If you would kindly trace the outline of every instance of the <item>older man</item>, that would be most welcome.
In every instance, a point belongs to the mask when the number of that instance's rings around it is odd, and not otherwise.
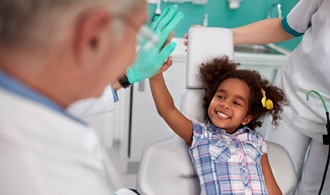
[[[141,46],[144,51],[160,57],[153,67],[148,62],[146,67],[141,58],[131,67],[136,57],[136,38],[141,26],[147,21],[146,5],[145,0],[9,0],[2,0],[0,4],[0,163],[1,170],[0,179],[0,194],[31,194],[36,195],[59,194],[81,195],[88,194],[112,194],[115,190],[111,182],[111,172],[107,172],[105,160],[106,156],[95,133],[88,125],[65,110],[69,105],[81,99],[100,96],[105,88],[109,83],[116,87],[118,78],[122,78],[119,83],[124,84],[137,82],[155,74],[173,50],[176,45],[170,44],[163,49],[163,44],[177,23],[168,25],[173,20],[179,21],[173,12],[178,8],[171,8],[166,12],[171,14],[170,19],[161,16],[153,25],[153,30],[159,34],[160,38],[157,43],[149,33],[144,32],[145,38],[154,40],[152,45],[147,47],[147,43]]]

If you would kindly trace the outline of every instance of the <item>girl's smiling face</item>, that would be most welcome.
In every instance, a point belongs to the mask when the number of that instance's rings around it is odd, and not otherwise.
[[[252,120],[253,116],[251,115],[247,115],[249,107],[250,89],[246,83],[238,79],[234,78],[230,78],[223,81],[219,86],[215,94],[212,99],[212,100],[208,109],[208,115],[213,125],[223,129],[228,133],[232,134],[232,133],[236,132],[241,125],[246,125]]]

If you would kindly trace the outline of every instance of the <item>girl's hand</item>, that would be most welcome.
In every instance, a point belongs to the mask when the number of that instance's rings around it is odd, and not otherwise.
[[[167,59],[163,64],[161,68],[159,70],[155,75],[156,76],[163,73],[164,72],[173,64],[173,60],[171,55],[168,59],[167,57]]]
[[[173,59],[172,56],[169,56],[165,62],[164,62],[162,66],[155,75],[155,76],[161,74],[167,70],[173,63]],[[172,32],[171,33],[166,41],[163,46],[164,47],[171,42],[174,35],[174,31]]]

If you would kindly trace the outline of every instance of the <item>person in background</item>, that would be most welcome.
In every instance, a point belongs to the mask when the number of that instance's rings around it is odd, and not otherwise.
[[[170,59],[163,64],[175,47],[175,44],[171,43],[164,47],[164,44],[175,27],[182,18],[182,14],[177,13],[177,6],[172,6],[152,24],[153,31],[157,33],[159,39],[154,39],[154,35],[146,30],[143,26],[147,19],[147,6],[145,0],[65,0],[5,0],[0,2],[0,138],[0,188],[1,194],[29,194],[33,195],[64,194],[78,195],[97,194],[114,194],[117,189],[114,185],[114,175],[108,170],[106,161],[107,157],[94,130],[83,121],[66,110],[71,104],[82,99],[97,97],[101,95],[107,85],[116,86],[125,73],[130,84],[151,76],[158,71],[164,71],[171,63]],[[159,57],[154,61],[140,57],[131,68],[136,56],[137,35],[140,31],[146,40],[140,43],[139,57],[144,56],[148,53]],[[115,194],[136,194],[127,189],[121,189]]]
[[[158,74],[149,79],[152,93],[157,110],[160,115],[177,135],[178,135],[186,142],[189,147],[189,153],[200,182],[201,190],[201,194],[205,195],[232,194],[282,194],[274,178],[268,159],[267,154],[268,148],[262,135],[254,129],[262,124],[261,119],[266,115],[272,115],[274,124],[277,124],[282,110],[282,106],[287,104],[285,95],[279,88],[272,86],[268,80],[262,78],[258,72],[249,70],[241,70],[237,69],[237,64],[229,61],[227,57],[214,59],[201,65],[200,69],[201,79],[206,86],[204,98],[204,110],[206,123],[188,119],[175,107],[173,100],[167,88],[162,74]]]
[[[324,98],[325,102],[329,105],[330,101],[330,92],[329,88],[330,78],[330,35],[330,0],[300,0],[287,16],[280,18],[273,18],[260,21],[244,26],[232,29],[234,38],[234,45],[249,44],[261,44],[278,42],[288,40],[298,36],[303,36],[302,40],[295,50],[291,53],[279,72],[274,84],[283,90],[289,99],[290,106],[284,108],[282,115],[282,119],[277,127],[269,125],[268,129],[265,136],[266,140],[280,144],[287,150],[294,164],[299,182],[295,191],[295,195],[303,195],[318,194],[326,165],[327,157],[329,146],[323,144],[322,135],[326,133],[326,117],[322,103],[317,96],[310,95],[309,103],[306,100],[306,93],[311,90],[317,90]],[[322,194],[330,194],[330,174],[328,170],[324,184]]]

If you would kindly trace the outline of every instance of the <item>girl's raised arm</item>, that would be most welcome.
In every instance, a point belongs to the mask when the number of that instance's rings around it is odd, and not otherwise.
[[[157,110],[159,114],[176,134],[178,135],[190,145],[191,145],[193,132],[192,125],[192,121],[187,118],[175,107],[173,99],[167,88],[162,74],[158,74],[153,77],[149,79],[152,94]]]

